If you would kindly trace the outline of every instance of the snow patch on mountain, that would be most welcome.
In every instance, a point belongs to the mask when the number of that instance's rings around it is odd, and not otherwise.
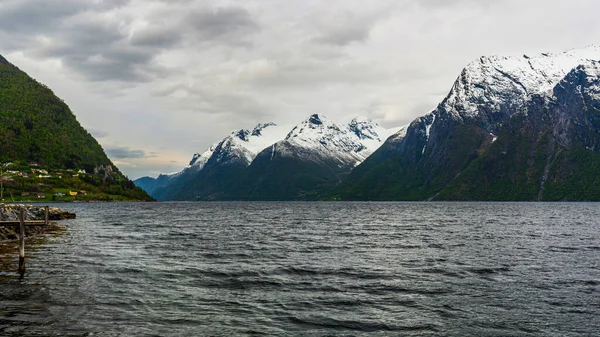
[[[369,118],[362,116],[355,118],[348,124],[349,131],[355,134],[368,151],[373,152],[380,147],[383,142],[391,135],[398,131],[398,128],[386,129],[380,126]]]
[[[430,135],[431,129],[434,124],[436,120],[436,114],[432,113],[431,116],[431,122],[426,124],[425,127],[425,132],[426,140],[422,150],[422,154],[424,154],[427,146],[429,142]]]
[[[204,169],[207,164],[214,165],[231,162],[237,162],[249,166],[259,153],[267,149],[271,151],[271,160],[276,155],[284,156],[298,155],[309,160],[332,160],[338,162],[340,167],[358,165],[383,144],[387,138],[399,131],[406,133],[406,127],[400,128],[385,129],[367,117],[358,117],[353,119],[346,125],[339,126],[322,115],[314,114],[293,128],[286,125],[278,125],[272,122],[258,124],[252,131],[245,129],[236,130],[220,141],[215,143],[202,153],[195,153],[187,166],[183,171],[174,174],[170,177],[175,177],[188,172],[198,172]]]
[[[200,154],[201,153],[195,153],[188,166],[188,168],[192,167],[196,167],[198,169],[202,169],[210,158],[211,158],[213,154],[215,149],[219,143],[214,143],[216,144],[211,145],[211,147],[204,152]]]
[[[389,141],[396,142],[402,141],[406,136],[408,129],[410,125],[405,125],[401,127],[394,133],[389,137]]]
[[[471,63],[463,70],[446,99],[442,103],[442,107],[455,119],[460,119],[476,117],[480,113],[481,107],[490,107],[499,111],[502,107],[519,106],[532,95],[550,91],[557,84],[575,67],[590,60],[600,60],[600,46],[591,46],[583,49],[575,49],[562,53],[543,53],[535,56],[509,57],[494,56],[481,58]]]
[[[264,149],[270,146],[285,137],[289,128],[285,126],[281,126],[274,123],[268,123],[264,124],[260,124],[254,128],[249,138],[247,143],[244,144],[247,149],[253,154],[252,161],[256,155]]]
[[[584,94],[590,97],[592,101],[596,102],[600,102],[600,62],[591,61],[586,64],[581,65],[579,69],[586,74],[585,80],[586,82],[584,85],[585,88],[582,94]]]
[[[195,154],[188,167],[197,170],[202,170],[209,161],[216,163],[220,163],[230,161],[240,161],[246,165],[250,165],[258,153],[275,142],[283,138],[286,133],[286,129],[274,123],[266,123],[257,125],[252,131],[241,129],[233,132],[222,140],[214,144],[202,154]]]
[[[348,125],[339,126],[323,115],[314,114],[291,130],[283,142],[290,144],[279,144],[280,156],[292,155],[291,149],[296,149],[295,153],[300,149],[301,153],[309,160],[329,160],[336,161],[341,165],[358,165],[376,150],[395,130],[386,130],[371,120],[365,117],[354,118]]]

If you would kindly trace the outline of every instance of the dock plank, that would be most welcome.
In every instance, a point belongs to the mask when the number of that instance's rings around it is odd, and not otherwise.
[[[46,224],[47,223],[43,220],[33,220],[29,221],[25,221],[24,224],[26,226],[45,226]],[[0,226],[19,226],[21,222],[17,221],[0,221]]]

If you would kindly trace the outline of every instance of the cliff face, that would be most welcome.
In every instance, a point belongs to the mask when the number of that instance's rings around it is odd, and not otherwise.
[[[496,141],[463,172],[437,195],[435,199],[444,200],[600,200],[600,152],[598,146],[600,139],[600,103],[598,99],[599,85],[599,63],[591,61],[589,63],[579,66],[566,76],[552,91],[552,96],[536,95],[530,100],[508,121],[502,127]]]
[[[390,138],[378,151],[359,166],[333,193],[333,197],[343,199],[406,200],[446,199],[475,200],[556,200],[567,199],[584,200],[597,198],[586,192],[575,194],[550,193],[547,183],[555,172],[563,177],[564,185],[571,177],[579,175],[585,164],[574,157],[584,156],[583,161],[593,160],[597,154],[596,139],[600,130],[596,128],[597,96],[597,61],[600,57],[600,48],[592,47],[559,54],[543,54],[538,56],[517,58],[484,57],[472,63],[462,72],[448,95],[433,112],[415,120],[404,133]],[[501,163],[494,160],[501,158],[505,169],[499,169]]]

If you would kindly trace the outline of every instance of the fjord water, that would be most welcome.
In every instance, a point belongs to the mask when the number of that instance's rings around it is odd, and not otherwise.
[[[29,335],[116,336],[276,335],[341,336],[365,334],[427,336],[588,336],[600,330],[600,204],[589,203],[271,203],[167,203],[63,204],[59,206],[76,212],[79,218],[65,222],[66,231],[28,244],[27,272],[21,280],[12,270],[0,272],[0,335],[13,336]],[[4,254],[3,260],[17,257]]]

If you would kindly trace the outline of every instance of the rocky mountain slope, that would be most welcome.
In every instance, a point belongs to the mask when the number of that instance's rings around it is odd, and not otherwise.
[[[0,161],[4,166],[4,173],[1,178],[5,181],[4,186],[6,190],[4,196],[13,195],[18,199],[22,195],[35,193],[37,197],[43,200],[58,192],[85,190],[86,199],[120,200],[127,199],[147,200],[151,199],[144,191],[135,187],[131,181],[121,174],[106,155],[100,145],[79,123],[67,105],[47,87],[32,78],[0,56]]]
[[[382,128],[372,121],[365,118],[356,118],[347,125],[339,126],[322,115],[314,114],[290,130],[272,123],[260,124],[251,131],[242,129],[234,132],[202,153],[195,154],[187,167],[181,172],[170,175],[162,175],[155,179],[146,177],[136,180],[137,184],[159,200],[263,200],[312,199],[339,183],[354,167],[365,159],[380,145],[391,132]]]
[[[350,176],[335,190],[331,197],[341,199],[382,200],[598,200],[599,195],[583,184],[593,184],[600,171],[597,171],[598,149],[596,142],[600,129],[597,124],[599,110],[597,62],[600,58],[600,47],[592,47],[563,53],[516,57],[483,57],[467,66],[462,72],[448,95],[434,111],[417,119],[405,130],[390,138],[381,148],[354,170]]]

